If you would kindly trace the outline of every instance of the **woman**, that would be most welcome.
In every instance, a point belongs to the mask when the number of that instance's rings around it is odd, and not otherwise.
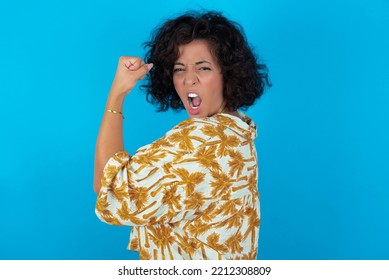
[[[96,213],[101,220],[109,224],[132,226],[131,236],[128,248],[140,252],[140,259],[256,259],[260,220],[259,199],[257,188],[257,158],[254,143],[256,127],[253,121],[237,109],[248,108],[263,92],[265,86],[269,84],[266,65],[258,63],[247,43],[239,25],[214,12],[201,14],[189,13],[168,21],[155,31],[153,38],[146,45],[149,49],[145,59],[147,63],[136,57],[121,57],[109,95],[97,142],[95,161],[95,190],[98,194]],[[185,108],[190,118],[174,127],[161,138],[150,144],[141,148],[131,157],[124,149],[122,134],[123,116],[121,112],[124,98],[146,74],[149,82],[145,85],[148,101],[159,106],[160,112],[171,108],[177,110]]]

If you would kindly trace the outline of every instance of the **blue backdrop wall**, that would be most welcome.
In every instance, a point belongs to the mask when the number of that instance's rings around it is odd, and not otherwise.
[[[228,17],[241,23],[251,44],[269,68],[273,87],[247,112],[259,124],[259,137],[256,142],[261,166],[259,185],[262,213],[259,259],[389,259],[389,135],[388,131],[389,117],[389,2],[385,0],[253,1],[141,1],[39,1],[8,1],[0,5],[0,103],[1,152],[0,173],[0,259],[139,259],[137,254],[126,250],[130,228],[109,226],[100,222],[94,215],[93,160],[96,137],[119,55],[145,55],[141,44],[148,39],[153,28],[165,19],[189,9],[213,9],[221,11]],[[131,152],[161,136],[174,125],[186,117],[185,113],[156,113],[140,90],[134,90],[125,102],[125,142],[127,150]]]

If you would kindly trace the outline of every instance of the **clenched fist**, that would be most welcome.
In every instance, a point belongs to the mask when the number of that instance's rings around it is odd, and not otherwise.
[[[110,94],[120,96],[124,96],[129,93],[136,84],[138,80],[142,80],[149,71],[153,66],[153,64],[145,64],[140,57],[121,56],[123,57],[120,57],[114,80],[112,84]]]

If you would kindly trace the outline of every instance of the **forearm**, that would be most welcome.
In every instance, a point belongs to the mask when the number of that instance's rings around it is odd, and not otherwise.
[[[137,82],[139,80],[143,78],[153,66],[153,64],[145,64],[140,58],[123,56],[119,60],[114,80],[112,84],[100,129],[97,141],[95,155],[94,178],[94,189],[96,193],[99,193],[101,186],[101,179],[103,174],[103,170],[109,158],[118,152],[124,150],[122,127],[123,123],[123,119],[122,115],[106,111],[111,110],[122,112],[123,104],[125,96],[133,89]]]
[[[111,92],[108,98],[104,114],[101,124],[97,140],[95,153],[94,174],[94,190],[97,194],[101,187],[101,180],[103,172],[104,167],[108,161],[113,155],[119,151],[124,150],[122,125],[123,127],[123,119],[122,115],[109,112],[105,111],[109,109],[117,111],[122,112],[123,104],[124,100],[124,96],[117,96]]]

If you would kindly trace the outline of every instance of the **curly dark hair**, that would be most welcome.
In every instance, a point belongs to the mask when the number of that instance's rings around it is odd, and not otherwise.
[[[147,76],[147,82],[141,87],[146,90],[148,102],[159,106],[158,111],[165,111],[169,109],[180,110],[184,108],[183,104],[173,85],[173,67],[179,55],[179,46],[187,44],[195,40],[206,40],[210,46],[210,50],[219,64],[223,78],[223,97],[226,102],[226,109],[233,111],[240,109],[245,110],[255,102],[263,93],[266,86],[271,86],[268,76],[268,70],[265,64],[260,64],[248,44],[241,26],[237,23],[229,20],[217,12],[189,12],[178,17],[167,21],[153,32],[151,41],[144,43],[145,48],[149,48],[145,57],[146,63],[154,63],[153,67]]]

